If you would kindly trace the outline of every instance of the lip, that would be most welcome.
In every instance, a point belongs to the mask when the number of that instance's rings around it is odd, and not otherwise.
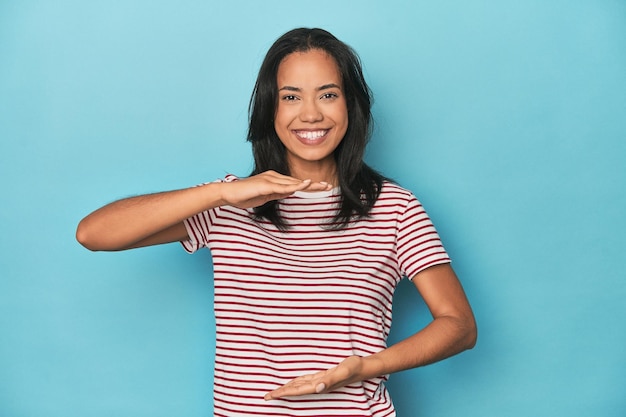
[[[317,145],[325,141],[328,136],[330,129],[295,129],[291,131],[297,139],[302,143],[306,145]]]

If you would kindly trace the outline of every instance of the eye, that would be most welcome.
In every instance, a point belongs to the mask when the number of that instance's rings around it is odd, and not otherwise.
[[[283,97],[282,95],[282,100],[285,101],[294,101],[298,98],[294,95],[284,95]]]
[[[336,93],[329,92],[322,95],[321,98],[322,99],[330,100],[338,98],[338,94]]]

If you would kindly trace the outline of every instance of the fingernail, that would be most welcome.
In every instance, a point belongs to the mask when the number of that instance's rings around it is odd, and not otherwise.
[[[325,384],[323,383],[321,383],[316,386],[316,393],[321,393],[325,388]]]
[[[328,183],[323,181],[321,181],[320,184],[325,185],[325,186],[329,184]]]

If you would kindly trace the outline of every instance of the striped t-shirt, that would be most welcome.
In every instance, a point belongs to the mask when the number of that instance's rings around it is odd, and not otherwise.
[[[387,375],[352,384],[332,392],[265,401],[263,395],[296,377],[331,368],[350,355],[368,356],[384,349],[391,324],[392,300],[395,287],[403,276],[412,277],[428,266],[450,262],[438,235],[424,209],[410,192],[390,182],[385,182],[380,195],[368,218],[353,222],[346,229],[336,230],[326,227],[335,215],[338,201],[337,190],[310,193],[299,192],[279,202],[279,211],[291,227],[284,233],[269,222],[255,219],[252,211],[228,206],[218,207],[198,214],[184,221],[190,238],[182,244],[189,253],[206,246],[211,250],[214,268],[216,340],[214,386],[214,415],[227,417],[242,416],[396,416],[391,400],[383,383]],[[236,181],[237,177],[229,176],[224,181]]]

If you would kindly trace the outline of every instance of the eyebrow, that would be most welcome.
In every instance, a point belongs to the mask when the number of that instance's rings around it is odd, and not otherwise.
[[[320,91],[333,88],[337,88],[337,89],[341,90],[341,88],[338,84],[332,83],[328,83],[330,84],[325,84],[321,86],[316,88],[316,91]],[[301,88],[290,86],[284,86],[279,89],[279,91],[290,91],[301,92],[302,90]]]

